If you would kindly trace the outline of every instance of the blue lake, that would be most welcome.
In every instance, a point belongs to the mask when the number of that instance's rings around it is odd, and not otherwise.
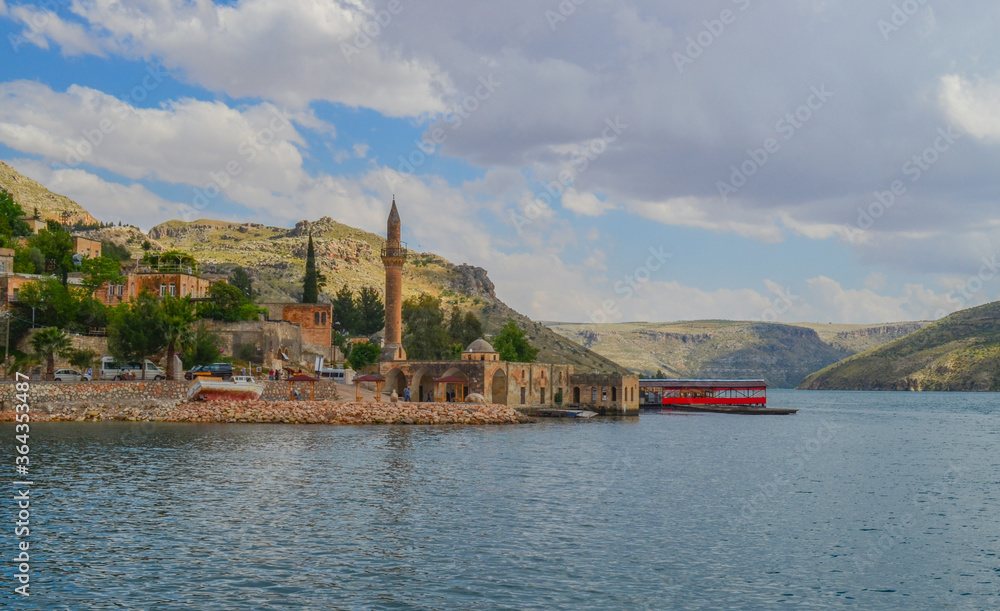
[[[1000,411],[995,394],[772,392],[770,406],[800,408],[796,416],[649,415],[626,421],[552,421],[509,427],[356,427],[83,423],[32,424],[31,598],[14,595],[13,493],[4,496],[2,604],[44,609],[124,608],[175,609],[383,608],[388,609],[693,609],[798,607],[802,608],[1000,608]],[[12,424],[3,424],[7,475],[13,481]]]

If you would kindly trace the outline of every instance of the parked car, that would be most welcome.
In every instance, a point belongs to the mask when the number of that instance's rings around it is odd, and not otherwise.
[[[99,379],[106,380],[140,379],[151,380],[164,380],[167,374],[155,364],[147,358],[145,361],[145,378],[143,378],[142,364],[138,362],[133,362],[122,364],[117,363],[113,357],[108,356],[101,359],[101,367],[99,371]]]
[[[206,366],[200,365],[196,365],[184,373],[184,378],[187,380],[193,380],[196,376],[197,372],[201,371]]]
[[[59,369],[54,372],[54,380],[58,381],[72,382],[89,381],[92,379],[86,373],[82,373],[74,369]]]
[[[233,366],[229,363],[213,363],[213,364],[202,366],[196,370],[192,370],[192,377],[218,377],[224,380],[231,378],[233,374]]]

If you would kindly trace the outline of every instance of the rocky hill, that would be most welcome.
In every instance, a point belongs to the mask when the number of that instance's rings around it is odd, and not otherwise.
[[[37,209],[40,218],[48,220],[55,220],[69,224],[81,223],[86,224],[97,224],[97,220],[79,204],[67,197],[53,193],[37,182],[20,174],[9,165],[0,160],[0,187],[8,191],[29,217]]]
[[[922,327],[927,323],[894,323],[879,325],[782,324],[724,321],[695,321],[670,323],[567,324],[563,323],[547,323],[552,330],[647,377],[659,369],[672,378],[764,378],[773,386],[789,388],[797,386],[808,374],[860,351],[897,339]]]
[[[957,312],[905,337],[834,364],[807,377],[800,389],[848,390],[980,391],[1000,391],[1000,301]]]

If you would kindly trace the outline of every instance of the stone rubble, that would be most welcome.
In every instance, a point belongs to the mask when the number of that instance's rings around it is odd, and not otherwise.
[[[102,405],[75,403],[41,406],[31,412],[31,421],[136,421],[218,423],[269,423],[302,424],[369,425],[382,424],[437,425],[455,424],[474,425],[513,424],[535,421],[510,407],[495,404],[433,403],[364,403],[325,401],[200,401],[188,402],[166,401],[144,401]],[[9,410],[0,412],[0,421],[14,421],[15,412]]]

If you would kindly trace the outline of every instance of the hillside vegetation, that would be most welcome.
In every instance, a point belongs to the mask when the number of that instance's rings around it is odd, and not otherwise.
[[[890,343],[854,356],[810,375],[799,387],[805,389],[846,390],[982,391],[1000,391],[1000,301],[952,314],[912,334]]]
[[[88,235],[95,239],[106,239],[125,246],[138,254],[143,241],[148,239],[154,250],[180,249],[191,254],[201,263],[201,271],[226,274],[236,266],[243,266],[250,271],[261,302],[293,302],[301,299],[308,233],[312,232],[319,271],[327,278],[320,300],[325,301],[346,283],[355,292],[364,286],[372,286],[384,297],[385,271],[379,256],[386,240],[378,235],[342,224],[328,217],[313,222],[300,221],[294,228],[279,228],[256,223],[235,223],[204,219],[191,222],[175,220],[158,225],[145,234],[128,227],[113,227],[90,231]],[[573,364],[580,371],[624,371],[618,364],[562,337],[513,310],[496,297],[495,288],[485,269],[466,265],[456,265],[435,254],[411,252],[404,270],[403,299],[425,293],[441,299],[448,310],[453,306],[475,313],[483,323],[487,335],[495,334],[508,318],[516,320],[533,344],[540,349],[538,361]]]
[[[564,323],[547,323],[554,331],[603,355],[642,375],[651,376],[658,370],[673,378],[762,378],[775,387],[794,388],[810,373],[858,352],[896,339],[921,328],[925,323],[893,323],[878,325],[783,324],[710,320],[669,323],[570,324]]]

